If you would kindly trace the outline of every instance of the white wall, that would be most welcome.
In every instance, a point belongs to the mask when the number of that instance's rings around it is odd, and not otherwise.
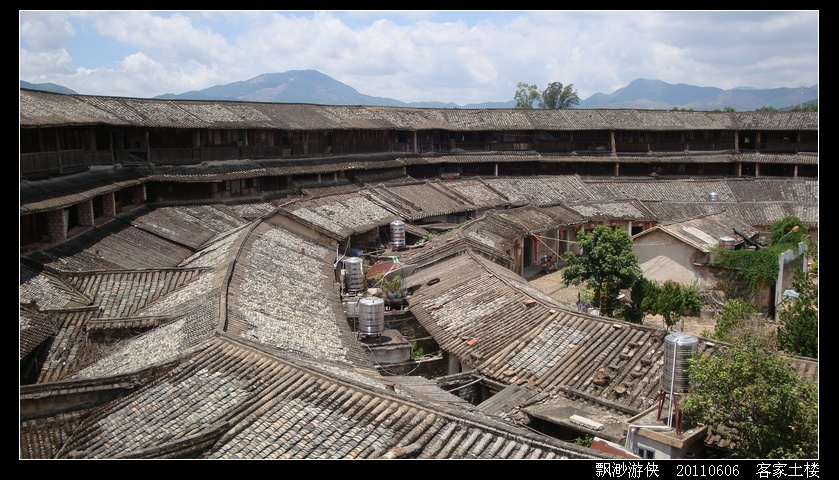
[[[634,239],[632,249],[638,257],[640,266],[645,277],[660,284],[668,279],[686,286],[698,280],[700,288],[713,288],[717,282],[709,267],[693,264],[704,258],[705,254],[699,250],[682,242],[671,236],[660,231],[654,231]]]

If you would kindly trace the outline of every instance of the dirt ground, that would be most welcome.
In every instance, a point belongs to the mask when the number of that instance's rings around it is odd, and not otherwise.
[[[576,308],[576,303],[578,299],[578,293],[585,288],[581,285],[577,286],[564,286],[562,282],[561,270],[547,274],[540,274],[529,281],[531,285],[563,304]],[[685,333],[697,336],[701,336],[703,331],[713,331],[715,324],[713,318],[691,317],[686,316],[681,319],[685,323],[683,328],[680,320],[671,330],[681,330]],[[662,317],[657,315],[653,316],[648,315],[645,319],[643,324],[659,328],[666,328]]]

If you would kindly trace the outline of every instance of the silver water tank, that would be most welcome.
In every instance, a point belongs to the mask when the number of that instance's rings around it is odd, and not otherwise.
[[[688,391],[689,387],[689,381],[687,369],[689,365],[689,361],[698,343],[698,339],[692,335],[677,331],[670,334],[665,337],[665,344],[663,370],[661,381],[661,388],[670,393],[684,393]]]
[[[708,195],[709,201],[710,201],[714,202],[719,200],[719,196],[718,192],[710,192]]]
[[[344,260],[345,278],[347,286],[347,290],[351,292],[359,292],[365,290],[365,276],[364,276],[362,259],[359,257],[349,257]]]
[[[735,244],[736,240],[732,237],[728,236],[724,236],[719,238],[719,244],[723,249],[730,250],[734,250],[735,248]]]
[[[390,223],[391,239],[391,247],[397,249],[405,246],[405,223],[399,220],[395,220]]]
[[[358,317],[359,321],[358,330],[361,334],[370,336],[375,335],[380,335],[384,330],[384,299],[372,296],[361,298],[358,302]]]

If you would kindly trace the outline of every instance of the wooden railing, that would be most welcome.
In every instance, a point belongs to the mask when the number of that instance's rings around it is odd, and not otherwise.
[[[20,173],[22,178],[35,177],[48,175],[72,173],[86,170],[89,166],[102,165],[113,165],[114,161],[109,151],[96,151],[67,150],[56,152],[20,153]]]

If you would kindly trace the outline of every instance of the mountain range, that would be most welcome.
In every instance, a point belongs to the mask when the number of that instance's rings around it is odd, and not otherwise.
[[[514,100],[461,105],[430,101],[406,103],[392,98],[372,96],[360,93],[354,88],[315,70],[293,70],[281,73],[266,73],[247,80],[176,94],[167,94],[154,97],[160,99],[219,100],[337,105],[359,105],[425,108],[514,108],[516,104]],[[659,80],[638,79],[610,94],[597,93],[586,99],[581,99],[577,108],[587,109],[602,108],[626,108],[668,110],[675,108],[700,111],[722,110],[729,107],[737,111],[750,111],[765,107],[772,107],[780,110],[799,105],[818,101],[818,86],[765,89],[742,87],[726,90],[713,87],[703,87],[684,84],[669,84]],[[67,88],[51,83],[37,84],[21,81],[20,87],[59,93],[77,93]]]

